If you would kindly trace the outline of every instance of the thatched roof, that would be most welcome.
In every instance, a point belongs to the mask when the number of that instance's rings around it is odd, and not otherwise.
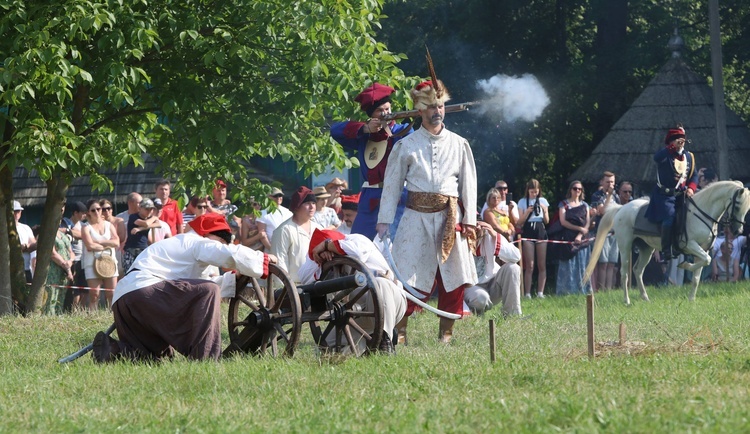
[[[620,180],[627,180],[644,185],[654,183],[656,178],[656,166],[652,158],[654,153],[664,145],[663,140],[668,129],[682,122],[690,142],[685,148],[694,153],[697,166],[718,169],[719,165],[712,91],[705,80],[692,71],[681,57],[673,57],[660,70],[627,112],[620,118],[582,166],[569,177],[588,183],[598,183],[603,171],[608,170],[615,172]],[[729,170],[732,178],[745,181],[750,180],[750,130],[737,114],[726,108],[727,146],[729,158]]]
[[[74,180],[66,196],[68,202],[80,201],[84,202],[93,198],[105,198],[117,205],[125,204],[127,200],[127,195],[132,192],[139,192],[145,197],[153,197],[155,190],[154,186],[157,181],[163,178],[163,175],[157,172],[158,161],[145,153],[144,158],[144,167],[136,167],[131,164],[116,170],[108,170],[100,172],[113,181],[114,188],[112,192],[93,192],[90,183],[89,176],[80,177]],[[24,207],[42,207],[45,201],[47,189],[34,169],[30,173],[22,167],[14,169],[13,180],[14,199],[19,201]],[[247,175],[269,183],[273,180],[270,176],[260,173],[254,168],[247,166]],[[117,207],[120,212],[123,207]]]
[[[103,171],[102,174],[110,178],[114,184],[114,192],[94,193],[90,185],[89,176],[85,176],[74,180],[68,191],[67,198],[68,202],[79,201],[85,202],[92,198],[104,197],[115,203],[122,204],[126,202],[128,194],[135,191],[150,197],[154,195],[154,183],[163,177],[155,172],[157,161],[145,155],[145,167],[136,167],[131,164],[116,171]],[[47,187],[40,179],[35,169],[29,172],[21,166],[14,170],[13,177],[14,199],[20,201],[24,207],[43,206],[46,198]]]

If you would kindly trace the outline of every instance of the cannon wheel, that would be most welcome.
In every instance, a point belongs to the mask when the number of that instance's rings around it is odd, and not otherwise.
[[[321,350],[330,353],[339,353],[348,352],[359,356],[377,350],[381,340],[383,327],[383,310],[382,303],[375,288],[373,275],[362,262],[355,258],[344,256],[337,256],[323,264],[320,281],[339,277],[351,275],[358,271],[364,274],[367,280],[367,286],[329,295],[327,305],[329,309],[325,312],[310,312],[319,317],[309,323],[314,340]],[[359,335],[364,340],[366,349],[362,350],[357,344]],[[368,296],[372,298],[372,305],[366,309],[365,301]]]
[[[223,355],[227,357],[239,352],[263,355],[268,351],[274,356],[280,356],[281,345],[285,345],[282,354],[292,357],[300,339],[302,309],[296,286],[284,271],[273,264],[269,264],[269,275],[265,282],[265,288],[261,288],[257,279],[247,276],[238,276],[236,296],[230,300],[228,320],[230,343]]]

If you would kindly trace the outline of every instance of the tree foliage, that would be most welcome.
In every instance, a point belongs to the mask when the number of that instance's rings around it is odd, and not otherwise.
[[[307,174],[321,172],[326,166],[351,167],[352,161],[327,136],[326,120],[351,112],[349,91],[376,80],[388,83],[410,82],[395,65],[401,59],[373,37],[374,27],[379,27],[381,0],[274,1],[150,0],[0,0],[0,106],[0,119],[7,151],[0,167],[36,169],[44,182],[62,181],[48,189],[39,264],[45,264],[60,216],[59,206],[72,179],[88,174],[96,190],[110,190],[112,182],[101,174],[103,169],[134,163],[142,166],[144,152],[157,158],[166,177],[179,175],[177,189],[207,192],[215,178],[233,179],[238,198],[265,192],[258,181],[244,177],[246,160],[257,155],[296,161],[300,170]],[[35,279],[31,305],[39,307],[39,289],[46,278],[46,264]]]
[[[707,0],[696,1],[684,0],[630,2],[623,0],[469,0],[462,2],[431,0],[416,3],[393,0],[386,4],[385,13],[390,16],[377,36],[392,49],[404,51],[410,59],[401,65],[406,73],[425,76],[427,72],[423,59],[424,43],[429,45],[438,74],[452,91],[454,101],[476,99],[476,82],[499,73],[513,76],[528,73],[535,75],[545,87],[553,102],[534,124],[502,124],[466,115],[450,115],[448,121],[451,128],[468,138],[477,155],[483,156],[477,161],[480,189],[489,188],[497,179],[505,178],[519,194],[530,177],[538,178],[550,196],[557,198],[567,185],[566,179],[579,166],[639,94],[671,54],[665,47],[676,26],[687,44],[686,58],[697,73],[708,78],[711,74]],[[746,49],[750,40],[750,4],[737,0],[722,0],[721,11],[726,100],[729,107],[750,122],[749,74],[750,58]]]

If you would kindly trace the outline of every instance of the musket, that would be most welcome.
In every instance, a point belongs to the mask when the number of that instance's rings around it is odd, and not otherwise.
[[[420,116],[419,110],[410,110],[408,111],[403,111],[390,113],[377,118],[381,123],[382,127],[386,132],[389,137],[393,136],[389,123],[392,121],[399,119],[415,118]],[[445,106],[445,113],[451,113],[455,112],[468,111],[470,106],[480,104],[482,101],[475,101],[466,103],[454,104]],[[395,135],[396,136],[402,135],[409,131],[414,122],[407,128],[403,129],[400,133]]]
[[[420,117],[419,110],[411,110],[407,111],[394,112],[383,116],[382,115],[379,119],[384,122],[388,122],[394,120],[418,117]],[[447,105],[445,107],[445,113],[451,113],[465,111],[469,110],[470,106],[477,105],[481,103],[481,101],[475,101],[471,102]]]

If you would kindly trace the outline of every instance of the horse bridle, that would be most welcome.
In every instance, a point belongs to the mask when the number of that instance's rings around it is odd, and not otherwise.
[[[709,228],[714,238],[717,236],[717,226],[720,222],[720,220],[715,219],[700,208],[695,202],[692,197],[688,197],[688,202],[701,214],[696,217]],[[730,223],[738,223],[743,226],[745,222],[736,218],[737,198],[744,188],[738,188],[733,194],[731,203],[727,206],[721,214],[723,217],[729,210],[729,217],[725,220]],[[713,223],[709,226],[708,222],[701,218],[702,215]],[[691,208],[688,208],[688,212],[694,213]]]

